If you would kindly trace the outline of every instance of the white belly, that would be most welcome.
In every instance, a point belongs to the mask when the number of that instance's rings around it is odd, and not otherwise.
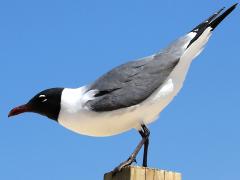
[[[69,110],[61,110],[59,117],[58,122],[65,127],[75,132],[86,135],[91,136],[110,136],[118,134],[129,130],[133,128],[139,129],[142,122],[143,123],[148,124],[154,121],[158,117],[160,113],[172,100],[177,94],[181,88],[185,79],[188,70],[193,58],[202,50],[203,46],[207,41],[210,35],[210,31],[202,38],[202,42],[198,44],[193,43],[193,44],[185,53],[180,60],[178,64],[168,78],[164,84],[160,87],[148,98],[140,104],[131,107],[113,111],[105,112],[93,112],[86,109],[82,108],[73,112],[69,112]]]
[[[159,114],[171,101],[180,89],[183,79],[181,78],[175,79],[174,77],[170,76],[168,80],[152,95],[147,99],[140,104],[131,107],[113,111],[105,112],[93,112],[86,109],[82,109],[75,113],[66,113],[62,111],[58,120],[59,123],[65,127],[75,132],[86,135],[93,136],[110,136],[124,132],[134,128],[138,129],[142,123],[148,124],[152,122],[157,118]],[[176,67],[176,71],[180,69]],[[173,76],[175,74],[173,71]]]

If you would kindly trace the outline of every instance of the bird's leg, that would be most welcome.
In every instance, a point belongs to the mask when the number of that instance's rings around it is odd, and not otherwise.
[[[142,129],[144,130],[140,131],[139,132],[142,137],[142,138],[146,136],[148,137],[145,143],[144,144],[144,151],[143,158],[143,162],[142,166],[145,167],[147,167],[147,161],[148,153],[149,139],[150,132],[146,126],[144,125],[142,125]]]
[[[144,145],[144,151],[143,162],[142,166],[145,167],[147,167],[147,163],[148,153],[149,139],[148,138]]]
[[[130,165],[135,161],[136,157],[143,145],[145,145],[144,152],[144,160],[143,165],[147,166],[147,154],[148,140],[150,133],[146,126],[144,125],[140,125],[142,126],[142,130],[139,131],[140,135],[141,133],[142,139],[137,146],[134,151],[127,160],[123,162],[113,170],[113,175],[116,174],[116,173],[121,171],[122,169],[123,168]]]

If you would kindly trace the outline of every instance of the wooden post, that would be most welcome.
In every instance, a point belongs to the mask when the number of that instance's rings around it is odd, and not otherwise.
[[[181,174],[179,173],[168,171],[156,169],[147,168],[141,167],[131,166],[125,168],[114,176],[113,177],[111,172],[105,174],[104,176],[104,180],[181,180]]]

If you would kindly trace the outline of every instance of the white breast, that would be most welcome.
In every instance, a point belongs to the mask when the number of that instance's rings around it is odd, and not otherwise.
[[[177,94],[181,88],[185,79],[186,74],[193,59],[202,51],[203,47],[206,43],[211,34],[210,27],[202,34],[202,36],[189,47],[181,58],[178,64],[168,78],[164,84],[160,87],[147,99],[140,104],[131,107],[113,111],[105,112],[93,112],[84,107],[84,103],[91,97],[94,92],[90,92],[85,95],[86,87],[82,87],[77,89],[64,89],[62,96],[61,110],[59,115],[58,122],[65,127],[75,132],[86,135],[93,136],[109,136],[121,133],[129,130],[133,128],[139,128],[141,123],[149,124],[155,120],[163,109],[168,105]],[[194,36],[195,34],[189,32],[189,36]]]

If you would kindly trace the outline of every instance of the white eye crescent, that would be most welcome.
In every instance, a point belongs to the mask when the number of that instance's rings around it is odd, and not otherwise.
[[[39,100],[44,99],[40,102],[46,102],[47,100],[46,95],[42,94],[43,95],[39,95],[39,98],[42,98]]]
[[[48,100],[46,99],[45,99],[41,102],[46,102]]]

